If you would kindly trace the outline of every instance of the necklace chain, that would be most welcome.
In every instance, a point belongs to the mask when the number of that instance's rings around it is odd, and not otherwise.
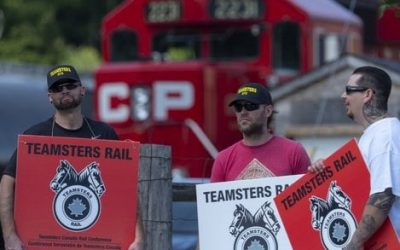
[[[88,121],[84,115],[83,118],[84,121],[87,125],[89,129],[93,139],[94,138],[96,137],[94,132]],[[54,116],[53,119],[52,124],[51,135],[52,136],[54,136],[55,120]]]

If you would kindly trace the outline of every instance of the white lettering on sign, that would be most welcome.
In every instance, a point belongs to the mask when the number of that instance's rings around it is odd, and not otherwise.
[[[193,106],[194,102],[194,91],[193,87],[191,83],[187,81],[157,81],[154,85],[154,119],[158,121],[168,120],[168,111],[173,110],[185,110],[189,109]]]
[[[164,121],[169,119],[169,111],[178,110],[187,110],[193,107],[194,103],[194,89],[192,83],[188,81],[156,81],[153,85],[153,92],[152,97],[153,105],[153,119],[156,121]],[[113,107],[112,104],[112,99],[116,98],[122,101],[130,100],[131,91],[130,87],[127,83],[121,82],[109,82],[111,83],[106,83],[100,86],[98,92],[98,107],[99,117],[103,122],[116,123],[129,121],[132,107],[127,104],[121,103]]]
[[[101,85],[98,92],[99,117],[101,121],[113,123],[122,122],[128,120],[130,115],[130,107],[125,104],[120,104],[116,107],[112,107],[112,98],[126,99],[130,97],[130,91],[129,87],[126,83],[120,82],[114,82]]]

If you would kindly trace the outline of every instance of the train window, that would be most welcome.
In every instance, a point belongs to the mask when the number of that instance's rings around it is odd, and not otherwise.
[[[241,30],[229,29],[224,30],[226,31],[217,32],[211,35],[211,58],[218,60],[228,60],[244,58],[253,58],[258,56],[259,52],[259,32],[254,29]]]
[[[318,44],[318,66],[322,65],[325,63],[332,61],[336,59],[340,56],[340,38],[335,34],[321,34],[319,35]],[[346,42],[345,38],[342,43]],[[342,47],[345,48],[345,46]]]
[[[133,61],[138,60],[138,52],[137,37],[136,33],[129,30],[119,30],[112,33],[111,38],[111,61]]]
[[[153,60],[178,61],[183,61],[195,59],[199,58],[200,52],[200,35],[195,33],[170,31],[166,32],[161,32],[155,35],[153,39],[153,45],[152,54]]]
[[[273,33],[273,65],[275,70],[294,71],[298,71],[300,68],[300,49],[299,45],[300,33],[300,29],[298,24],[291,22],[282,22],[274,26]]]

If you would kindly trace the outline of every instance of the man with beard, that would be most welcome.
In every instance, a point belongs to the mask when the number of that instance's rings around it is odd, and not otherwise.
[[[343,249],[364,249],[364,244],[381,226],[385,220],[389,217],[397,233],[398,238],[400,234],[400,133],[400,123],[398,118],[388,116],[388,100],[390,95],[392,82],[390,76],[384,71],[378,68],[370,66],[364,66],[354,70],[345,87],[345,91],[341,96],[345,103],[347,116],[363,127],[364,131],[358,143],[359,147],[370,173],[370,182],[371,186],[369,199],[366,202],[360,222],[349,244]],[[313,172],[319,172],[323,171],[324,164],[322,159],[314,163],[309,169]]]
[[[48,72],[47,77],[49,102],[53,104],[55,111],[54,116],[47,120],[33,126],[24,132],[24,134],[35,135],[73,137],[99,139],[119,140],[115,132],[111,127],[104,123],[87,118],[82,113],[82,101],[86,93],[86,88],[82,85],[79,77],[74,67],[67,65],[61,65],[55,67]],[[17,234],[13,215],[14,191],[17,162],[17,151],[15,151],[4,171],[0,186],[0,216],[6,250],[14,250],[27,249],[23,245]],[[139,218],[138,217],[136,228],[136,238],[128,250],[143,250],[143,229]]]
[[[268,89],[263,85],[256,83],[251,83],[243,85],[239,88],[234,99],[229,105],[234,108],[239,129],[242,134],[243,139],[220,152],[214,162],[210,182],[217,182],[268,177],[275,176],[302,174],[306,172],[310,162],[309,156],[301,144],[292,140],[282,137],[273,134],[271,127],[272,118],[274,113],[272,99]]]

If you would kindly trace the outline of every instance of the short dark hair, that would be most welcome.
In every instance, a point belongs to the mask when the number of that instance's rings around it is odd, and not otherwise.
[[[358,68],[353,71],[353,74],[360,74],[361,76],[357,84],[360,86],[371,88],[375,93],[376,100],[376,105],[379,110],[387,111],[388,107],[388,101],[391,91],[392,81],[389,75],[383,70],[379,68],[371,66],[364,66]]]

